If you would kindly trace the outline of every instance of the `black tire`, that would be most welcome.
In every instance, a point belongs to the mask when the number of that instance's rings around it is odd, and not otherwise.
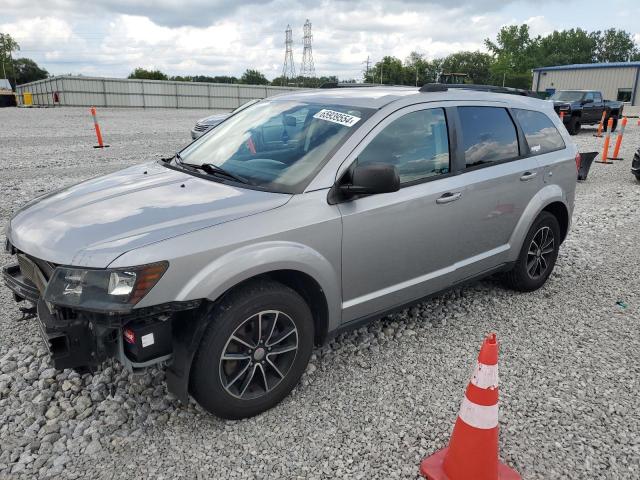
[[[276,405],[291,392],[305,370],[313,349],[314,327],[312,314],[307,304],[299,294],[285,285],[269,280],[261,280],[252,282],[229,293],[209,312],[210,322],[195,356],[190,378],[190,393],[199,404],[209,412],[226,419],[238,419],[254,416]],[[288,344],[280,351],[291,347],[294,337],[296,341],[297,350],[284,353],[275,353],[279,345]],[[223,353],[227,356],[246,356],[250,358],[237,360],[222,359]],[[245,369],[247,373],[233,381]],[[268,321],[275,322],[273,329],[268,325]],[[257,314],[270,310],[262,315],[259,321]],[[255,375],[247,381],[252,371]],[[270,345],[269,340],[273,335],[274,339]],[[242,390],[246,380],[248,385]],[[278,340],[278,335],[285,338]]]
[[[574,116],[569,120],[569,121],[567,125],[567,129],[570,135],[577,135],[581,130],[581,121],[580,117]]]
[[[560,243],[560,227],[558,221],[554,215],[548,212],[542,212],[534,222],[526,236],[518,258],[512,269],[503,275],[503,280],[507,287],[519,291],[527,292],[536,290],[543,286],[553,269],[556,262]],[[552,235],[552,250],[546,255],[542,254],[544,249],[534,247],[538,242],[544,246],[548,242],[539,240],[541,231]],[[544,270],[537,268],[544,266]],[[534,255],[530,255],[533,250]]]

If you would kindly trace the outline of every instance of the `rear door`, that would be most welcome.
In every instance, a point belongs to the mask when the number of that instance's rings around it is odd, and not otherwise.
[[[543,172],[535,156],[531,156],[522,132],[515,122],[509,109],[502,106],[478,106],[464,105],[457,108],[457,120],[461,145],[458,172],[465,185],[465,193],[459,204],[464,210],[457,226],[456,246],[463,257],[456,266],[456,280],[461,281],[489,271],[506,261],[510,248],[509,240],[524,210],[543,183]]]

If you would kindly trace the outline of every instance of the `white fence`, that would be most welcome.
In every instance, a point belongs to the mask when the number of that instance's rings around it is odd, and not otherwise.
[[[20,105],[24,102],[23,93],[32,93],[33,105],[46,106],[90,106],[113,107],[144,107],[214,109],[233,109],[252,99],[268,97],[297,89],[288,87],[167,81],[65,76],[58,76],[17,86],[16,91]]]

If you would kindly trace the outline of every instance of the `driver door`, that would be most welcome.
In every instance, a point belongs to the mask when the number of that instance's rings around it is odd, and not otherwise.
[[[347,161],[348,165],[368,163],[388,163],[394,165],[400,174],[401,188],[396,192],[358,197],[339,204],[343,225],[342,259],[343,323],[400,305],[444,288],[453,281],[456,258],[456,248],[459,226],[457,220],[463,218],[464,213],[458,200],[465,193],[459,177],[451,175],[451,162],[446,114],[444,108],[425,108],[421,104],[394,113],[378,125],[352,154]]]

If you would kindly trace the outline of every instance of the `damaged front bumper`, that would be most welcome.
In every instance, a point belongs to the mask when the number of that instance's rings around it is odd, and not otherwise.
[[[3,267],[2,274],[5,283],[13,293],[17,302],[28,301],[36,307],[39,331],[50,353],[53,365],[56,369],[73,368],[94,368],[109,358],[115,358],[130,370],[146,367],[156,363],[170,361],[173,353],[173,324],[178,317],[200,306],[201,301],[173,302],[155,306],[135,309],[128,313],[115,313],[111,312],[97,313],[57,306],[44,301],[44,290],[55,266],[48,267],[45,263],[22,254],[18,256],[19,263]]]

